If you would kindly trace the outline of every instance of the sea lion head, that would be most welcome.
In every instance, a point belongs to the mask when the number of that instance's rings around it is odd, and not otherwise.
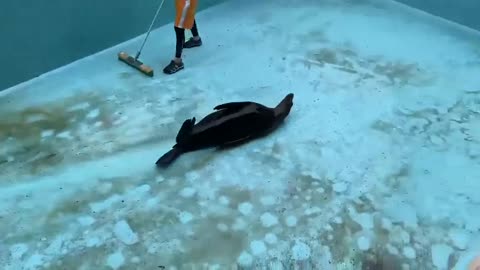
[[[284,98],[275,108],[275,116],[280,119],[282,120],[288,116],[293,105],[293,101],[294,95],[293,93],[288,93]]]

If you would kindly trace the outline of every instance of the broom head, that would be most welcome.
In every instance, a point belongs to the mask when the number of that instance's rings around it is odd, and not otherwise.
[[[118,55],[118,59],[123,62],[136,69],[148,76],[152,78],[154,74],[153,69],[147,66],[137,59],[136,59],[133,57],[124,52],[120,52]]]

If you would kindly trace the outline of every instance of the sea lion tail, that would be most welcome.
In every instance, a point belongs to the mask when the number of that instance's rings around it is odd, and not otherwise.
[[[185,120],[176,137],[176,140],[177,144],[184,144],[191,134],[196,120],[194,116],[192,119],[189,119]]]
[[[168,166],[180,156],[183,152],[180,148],[174,148],[172,149],[163,155],[158,159],[156,163],[157,167],[166,167]]]
[[[185,120],[180,129],[176,137],[176,144],[173,148],[158,159],[156,163],[157,167],[166,167],[170,165],[174,161],[183,153],[182,146],[187,144],[192,132],[196,120],[194,116],[194,118]]]

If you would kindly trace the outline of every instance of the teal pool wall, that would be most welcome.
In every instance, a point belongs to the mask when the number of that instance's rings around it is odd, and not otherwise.
[[[0,11],[0,45],[0,75],[0,91],[59,67],[127,40],[146,32],[161,0],[144,0],[140,1],[122,0],[87,0],[83,1],[63,0],[38,1],[32,0],[18,1],[14,0],[5,0]],[[174,1],[166,0],[154,26],[157,27],[172,22],[174,15]],[[200,0],[199,5],[199,11],[220,3],[224,0]],[[172,30],[172,37],[164,37],[174,39]]]

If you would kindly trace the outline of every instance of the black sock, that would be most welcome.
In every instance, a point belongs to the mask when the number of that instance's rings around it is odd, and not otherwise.
[[[199,36],[198,29],[196,24],[196,20],[194,20],[194,22],[193,26],[191,30],[192,34],[194,37],[198,37]]]
[[[175,28],[176,38],[176,48],[175,57],[177,58],[181,58],[183,47],[183,46],[185,42],[185,31],[183,28],[173,27]]]

